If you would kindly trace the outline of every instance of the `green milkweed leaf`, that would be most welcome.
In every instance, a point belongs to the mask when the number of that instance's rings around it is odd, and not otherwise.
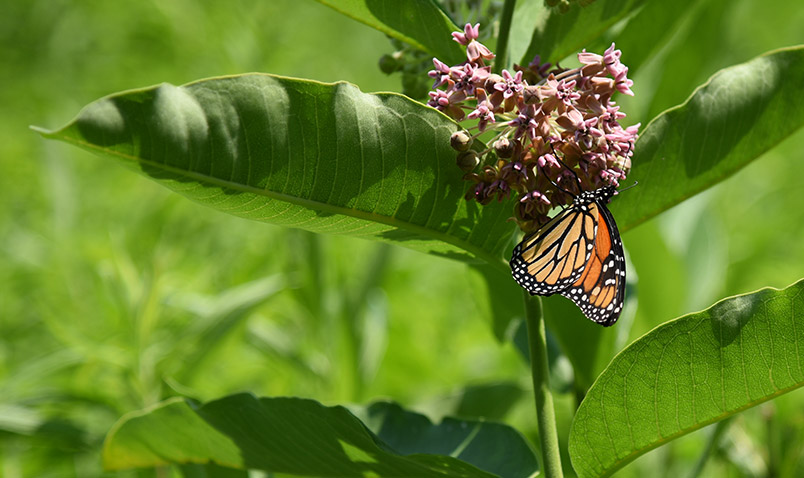
[[[510,221],[511,202],[493,203],[482,208],[463,199],[467,187],[454,163],[455,153],[449,146],[449,135],[458,128],[447,116],[395,93],[366,94],[346,83],[329,84],[257,74],[203,80],[179,88],[168,84],[108,96],[85,107],[74,121],[56,131],[37,130],[46,136],[65,141],[121,162],[202,204],[247,218],[324,233],[346,234],[389,241],[421,251],[466,261],[482,260],[503,271],[514,226]],[[797,85],[804,83],[804,47],[776,51],[718,73],[683,104],[664,113],[647,126],[637,144],[631,176],[643,183],[610,204],[622,232],[729,176],[804,124],[804,97],[798,95]]]
[[[804,84],[804,46],[773,51],[745,63],[723,69],[696,90],[686,102],[662,113],[645,128],[636,144],[630,176],[641,184],[612,202],[611,208],[621,229],[628,229],[648,219],[723,180],[763,154],[804,125],[804,97],[800,93],[800,85]]]
[[[173,464],[213,464],[234,469],[251,469],[306,476],[375,477],[398,476],[489,478],[495,476],[511,477],[532,475],[538,468],[535,456],[519,433],[506,425],[450,419],[436,425],[420,415],[404,411],[397,405],[378,403],[366,409],[367,423],[376,428],[376,435],[343,406],[326,407],[312,400],[295,398],[257,398],[248,394],[237,394],[197,406],[181,399],[169,400],[153,408],[123,417],[109,434],[104,445],[103,460],[106,468],[112,470]],[[464,456],[485,470],[459,459]]]
[[[704,311],[688,315],[663,324],[631,344],[615,357],[589,390],[575,416],[570,435],[569,450],[574,468],[580,478],[607,476],[642,454],[671,440],[804,385],[804,279],[783,290],[767,288],[754,293],[723,300]]]
[[[621,32],[615,36],[616,48],[622,51],[625,56],[621,59],[629,68],[629,77],[633,75],[643,64],[665,46],[687,17],[694,16],[696,12],[695,5],[698,0],[682,0],[673,2],[645,2],[634,15],[627,19],[627,23]],[[605,42],[602,38],[596,44],[600,46],[590,45],[587,49],[594,51],[598,48],[607,49],[612,41]]]
[[[399,453],[409,455],[424,453],[449,456],[459,459],[498,476],[514,478],[532,476],[538,469],[538,464],[535,454],[519,432],[507,425],[483,421],[463,420],[446,416],[439,424],[434,424],[424,415],[405,410],[397,404],[386,402],[376,402],[366,409],[367,418],[365,423],[381,440]],[[512,394],[517,393],[509,387],[508,392]]]
[[[449,137],[458,126],[439,112],[396,93],[366,94],[346,83],[329,84],[258,74],[204,80],[181,87],[163,85],[116,94],[87,105],[68,126],[45,134],[113,159],[146,174],[166,186],[198,202],[238,216],[322,233],[343,234],[386,240],[418,250],[463,260],[481,259],[502,268],[501,257],[515,226],[509,222],[510,206],[498,203],[482,208],[463,199],[467,185],[455,163],[456,152],[449,146]]]
[[[641,5],[645,0],[598,0],[588,5],[583,7],[578,4],[572,5],[567,13],[560,13],[557,8],[544,9],[546,14],[541,23],[535,29],[529,46],[519,64],[526,65],[538,54],[543,62],[556,63],[588,46],[614,24],[623,19]]]
[[[451,32],[461,30],[433,0],[421,0],[413,2],[402,2],[395,0],[316,0],[319,2],[384,33],[433,54],[442,60],[451,64],[465,60],[465,55],[460,47],[451,37]]]

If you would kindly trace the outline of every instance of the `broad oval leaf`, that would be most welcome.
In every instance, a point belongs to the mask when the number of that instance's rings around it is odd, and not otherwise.
[[[422,453],[449,456],[459,459],[498,476],[506,478],[519,478],[533,476],[538,469],[538,461],[533,451],[519,432],[504,424],[485,421],[475,421],[446,417],[439,424],[434,424],[424,415],[405,410],[397,404],[389,402],[377,402],[367,408],[365,423],[383,442],[399,453],[410,456],[417,456]],[[515,390],[508,388],[510,392],[517,394]]]
[[[659,326],[624,349],[597,379],[577,411],[570,434],[569,450],[573,465],[580,478],[607,476],[642,454],[671,440],[804,385],[804,279],[783,290],[767,288],[754,293],[723,300],[704,311],[688,315]]]
[[[376,405],[370,414],[375,425],[380,428],[378,437],[343,406],[326,407],[312,400],[295,398],[257,398],[249,394],[237,394],[196,407],[181,399],[173,399],[151,409],[126,416],[111,431],[104,446],[103,457],[105,468],[112,470],[173,464],[210,463],[234,469],[251,469],[306,476],[367,477],[402,476],[488,478],[496,476],[442,452],[457,454],[472,449],[474,461],[510,477],[529,475],[536,471],[535,457],[519,433],[507,426],[457,420],[434,425],[422,416],[405,412],[396,406]],[[511,462],[527,468],[517,469],[517,473],[526,471],[526,475],[510,474]],[[505,444],[504,448],[482,449],[489,443]],[[393,444],[385,443],[381,437],[392,438]],[[424,440],[429,435],[440,440]]]
[[[666,46],[670,38],[677,34],[680,26],[688,17],[693,16],[697,13],[696,0],[677,0],[672,2],[650,1],[636,9],[636,13],[627,20],[627,25],[615,36],[616,48],[623,52],[622,61],[629,67],[629,76],[633,77],[635,72],[649,59]],[[597,48],[607,48],[611,42],[605,43],[601,37],[596,46],[592,44],[586,48],[593,51]]]
[[[345,15],[380,31],[390,36],[433,54],[449,64],[458,63],[466,59],[462,49],[452,38],[451,33],[463,29],[455,24],[433,0],[406,1],[390,0],[317,0],[318,2],[328,6]]]
[[[181,87],[165,85],[116,94],[88,105],[69,125],[52,133],[39,129],[45,136],[66,141],[132,166],[191,199],[234,215],[318,232],[372,237],[460,260],[482,260],[503,271],[513,227],[509,201],[481,207],[462,199],[467,186],[460,178],[448,137],[458,126],[440,113],[397,94],[366,94],[346,83],[329,84],[257,74],[204,80]],[[718,73],[685,103],[664,113],[646,127],[636,147],[631,176],[643,184],[618,198],[611,205],[621,230],[626,230],[727,177],[804,125],[804,99],[796,89],[804,80],[804,47],[776,51]]]
[[[628,229],[646,220],[721,181],[763,154],[804,125],[804,97],[801,93],[801,86],[804,82],[804,46],[770,52],[746,63],[723,69],[695,91],[686,102],[659,115],[645,128],[636,144],[630,178],[638,180],[640,185],[612,201],[611,208],[621,229]]]
[[[113,95],[89,104],[70,124],[54,132],[40,131],[47,137],[63,140],[142,171],[162,184],[202,204],[246,218],[323,233],[356,235],[393,242],[422,251],[464,260],[480,259],[503,268],[502,253],[513,231],[510,205],[497,203],[481,208],[463,198],[467,185],[455,163],[455,155],[448,138],[459,127],[442,113],[395,93],[367,94],[346,83],[330,84],[258,74],[207,79],[180,87],[167,84]]]
[[[556,63],[586,47],[617,22],[623,19],[646,1],[644,0],[597,0],[585,7],[577,3],[573,4],[568,12],[561,14],[557,8],[545,8],[543,20],[534,29],[530,44],[519,64],[527,65],[536,55],[540,55],[542,62]]]

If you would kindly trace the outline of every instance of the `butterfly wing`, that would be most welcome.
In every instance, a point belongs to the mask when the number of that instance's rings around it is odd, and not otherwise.
[[[597,201],[589,205],[590,212],[597,216],[598,226],[594,243],[594,251],[576,282],[560,293],[575,302],[589,319],[604,326],[613,325],[618,319],[622,309],[625,292],[625,261],[622,242],[614,218],[603,203]]]
[[[596,208],[574,205],[560,213],[548,223],[535,232],[525,237],[514,249],[510,263],[512,273],[516,281],[533,295],[542,295],[547,296],[564,291],[578,281],[582,276],[586,263],[590,260],[598,227],[598,215]]]

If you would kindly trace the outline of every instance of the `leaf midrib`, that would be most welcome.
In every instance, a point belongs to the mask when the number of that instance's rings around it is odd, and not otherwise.
[[[161,163],[106,148],[65,135],[60,135],[60,131],[53,132],[36,126],[30,128],[44,136],[61,140],[84,148],[163,170],[177,176],[183,176],[193,180],[232,190],[244,192],[279,200],[292,204],[330,213],[343,215],[387,225],[406,230],[450,244],[469,253],[502,271],[508,271],[502,259],[496,257],[487,251],[468,242],[451,235],[393,217],[356,209],[352,209],[290,195],[266,189],[262,189],[236,182],[225,180],[220,178],[178,168]]]

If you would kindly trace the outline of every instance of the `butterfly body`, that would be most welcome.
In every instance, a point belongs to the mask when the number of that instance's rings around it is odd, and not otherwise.
[[[514,249],[510,264],[514,279],[532,295],[550,296],[557,293],[571,299],[590,320],[605,326],[614,325],[622,310],[625,288],[625,261],[621,239],[613,217],[606,205],[616,191],[615,186],[606,186],[593,191],[586,191],[574,197],[573,203],[564,209],[538,230],[526,236]]]

